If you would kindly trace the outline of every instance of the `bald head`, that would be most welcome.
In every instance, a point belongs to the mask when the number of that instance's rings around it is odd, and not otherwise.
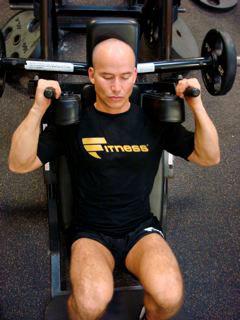
[[[124,42],[120,40],[114,38],[110,38],[99,43],[94,47],[92,57],[93,67],[96,68],[103,60],[106,61],[112,61],[112,62],[116,61],[120,62],[123,61],[127,61],[130,65],[135,66],[135,54],[131,46]]]
[[[96,95],[96,102],[95,106],[98,110],[109,113],[120,113],[128,110],[130,106],[129,98],[132,92],[137,76],[137,70],[135,66],[135,55],[133,50],[129,45],[122,41],[112,38],[101,42],[94,48],[92,57],[93,67],[89,67],[88,72],[89,78],[95,89]]]

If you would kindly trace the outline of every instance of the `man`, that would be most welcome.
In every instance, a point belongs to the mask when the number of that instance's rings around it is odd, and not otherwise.
[[[177,261],[170,247],[163,238],[159,222],[150,213],[149,196],[163,149],[203,166],[210,166],[219,163],[220,156],[217,133],[203,106],[201,97],[186,99],[195,119],[195,133],[191,133],[180,125],[163,124],[156,128],[146,116],[141,108],[130,104],[129,100],[137,75],[134,52],[126,43],[116,39],[108,39],[98,44],[93,50],[93,67],[89,67],[89,77],[96,90],[96,102],[84,111],[79,124],[63,135],[51,126],[40,135],[40,122],[51,101],[43,96],[44,89],[50,86],[55,88],[57,99],[62,92],[56,81],[39,80],[34,103],[27,116],[14,133],[9,158],[9,167],[13,172],[25,173],[36,169],[64,152],[67,157],[73,182],[75,209],[71,233],[72,239],[70,273],[72,293],[68,301],[69,318],[73,320],[91,320],[100,319],[113,295],[113,270],[116,264],[126,268],[139,279],[144,289],[144,303],[146,312],[142,319],[154,320],[169,319],[177,313],[183,303],[183,280]],[[176,94],[184,99],[184,91],[189,85],[201,89],[197,79],[184,79],[179,82],[176,88]]]

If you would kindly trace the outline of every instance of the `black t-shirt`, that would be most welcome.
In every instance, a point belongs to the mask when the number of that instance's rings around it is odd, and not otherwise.
[[[151,216],[149,201],[149,197],[158,168],[161,155],[163,150],[187,159],[194,149],[194,134],[178,124],[159,124],[158,128],[154,127],[141,108],[132,104],[128,111],[120,114],[109,114],[98,111],[93,105],[85,110],[78,125],[66,128],[57,128],[53,126],[49,126],[41,133],[38,148],[38,156],[43,163],[50,161],[62,154],[66,154],[72,180],[74,203],[74,216],[73,223],[78,226],[82,226],[111,235],[121,235],[128,232],[136,227]]]

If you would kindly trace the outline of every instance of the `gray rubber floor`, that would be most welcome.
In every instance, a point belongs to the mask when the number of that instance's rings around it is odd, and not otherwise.
[[[212,168],[203,168],[197,167],[180,159],[175,159],[175,177],[169,183],[168,226],[167,238],[177,257],[181,266],[185,281],[185,302],[182,310],[176,318],[178,320],[240,320],[240,252],[239,237],[240,225],[239,219],[240,209],[240,180],[239,176],[240,164],[240,121],[239,103],[240,73],[238,72],[233,89],[225,97],[211,97],[203,87],[203,101],[218,130],[221,148],[221,164]],[[26,96],[7,85],[5,92],[0,101],[0,218],[1,224],[0,241],[0,320],[42,320],[46,306],[50,298],[50,265],[48,249],[48,232],[45,189],[41,170],[25,175],[17,175],[8,171],[7,160],[12,133],[27,113],[31,105],[31,101]],[[181,16],[190,28],[200,47],[206,32],[211,28],[218,28],[229,32],[236,43],[237,50],[240,54],[240,4],[229,12],[218,13],[204,9],[192,1],[182,0],[182,6],[188,10]],[[8,9],[8,1],[0,0],[0,28],[15,12]],[[65,55],[72,57],[71,53],[75,52],[82,40],[80,38],[78,44],[74,41],[71,46],[65,48]],[[190,113],[187,113],[186,127],[193,128],[193,122]],[[192,74],[200,79],[200,71]],[[78,60],[83,60],[81,51]],[[75,36],[69,35],[69,39],[75,39]],[[114,2],[104,1],[109,5]]]

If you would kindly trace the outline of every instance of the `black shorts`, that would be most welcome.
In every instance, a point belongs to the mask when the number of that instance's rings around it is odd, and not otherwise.
[[[116,267],[125,269],[125,260],[127,255],[130,250],[137,242],[139,240],[147,234],[156,233],[160,235],[164,238],[164,236],[160,224],[158,220],[154,215],[147,220],[138,226],[135,230],[128,233],[121,238],[112,237],[103,233],[92,231],[88,229],[83,231],[82,228],[78,230],[75,230],[74,234],[71,235],[72,243],[77,240],[81,238],[87,238],[95,240],[102,244],[109,249],[113,256],[115,260]]]

